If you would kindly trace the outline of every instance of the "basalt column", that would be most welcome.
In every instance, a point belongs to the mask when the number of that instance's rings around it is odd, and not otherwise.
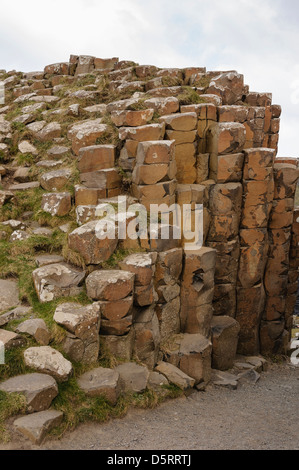
[[[237,300],[237,313],[236,318],[241,327],[238,353],[252,355],[259,353],[260,348],[259,341],[259,329],[265,303],[264,281],[264,273],[269,248],[268,235],[268,223],[274,195],[273,162],[275,153],[272,149],[257,148],[244,151],[243,192],[243,205],[240,235],[240,255],[238,277]]]
[[[293,220],[294,199],[297,182],[299,174],[297,167],[286,163],[276,163],[274,167],[275,188],[273,208],[269,226],[270,245],[269,256],[266,268],[265,276],[266,302],[264,315],[260,333],[261,343],[261,350],[262,354],[279,353],[288,345],[289,333],[284,329],[288,327],[288,318],[286,315],[286,300],[292,292],[292,288],[296,293],[296,287],[292,285],[293,275],[296,282],[296,274],[292,273],[292,269],[290,265],[290,252]],[[292,264],[296,271],[296,261],[292,261]]]

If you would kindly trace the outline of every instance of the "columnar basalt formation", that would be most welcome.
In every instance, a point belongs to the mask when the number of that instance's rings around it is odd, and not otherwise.
[[[133,389],[140,391],[163,375],[161,383],[170,381],[184,390],[205,385],[211,378],[211,366],[220,370],[231,369],[237,352],[246,356],[278,354],[285,352],[289,342],[298,283],[299,211],[293,206],[299,176],[298,159],[277,157],[281,108],[272,104],[272,94],[251,92],[242,75],[234,71],[208,71],[202,67],[172,69],[88,56],[71,56],[69,62],[49,65],[41,72],[0,74],[6,88],[6,104],[0,107],[1,211],[0,243],[13,254],[7,263],[12,263],[22,243],[30,255],[42,250],[46,256],[36,257],[36,266],[29,265],[38,299],[32,300],[32,289],[21,294],[21,300],[29,300],[35,305],[53,302],[53,319],[61,329],[61,341],[54,345],[75,362],[96,363],[100,354],[109,354],[122,362],[136,360],[155,371],[150,380],[146,368],[122,367],[119,371],[98,367],[81,380],[82,389],[92,396],[102,395],[114,403],[136,374]],[[31,368],[57,376],[55,366],[44,368],[51,347],[30,349],[25,357]],[[0,335],[7,350],[24,343],[21,336],[4,329]],[[3,277],[22,272],[19,266],[2,265]],[[3,312],[18,303],[1,294],[0,301]],[[12,317],[5,313],[0,323],[5,329]],[[72,372],[70,364],[62,380],[67,380]],[[153,207],[158,211],[154,220],[149,216]]]

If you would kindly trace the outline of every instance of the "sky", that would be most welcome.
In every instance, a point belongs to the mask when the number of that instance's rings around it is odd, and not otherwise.
[[[279,104],[283,107],[278,155],[284,157],[299,157],[297,138],[299,127],[299,56],[298,52],[299,38],[299,0],[107,0],[0,0],[0,69],[24,71],[42,70],[46,64],[68,61],[70,54],[81,55],[85,54],[105,58],[117,56],[122,60],[132,60],[141,64],[150,64],[162,67],[206,66],[208,70],[236,70],[243,75],[251,91],[273,92],[273,104]]]

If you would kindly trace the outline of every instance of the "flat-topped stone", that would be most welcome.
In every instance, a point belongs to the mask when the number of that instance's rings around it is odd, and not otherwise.
[[[53,429],[61,424],[63,417],[63,413],[59,411],[53,410],[46,410],[48,411],[43,411],[27,416],[18,419],[14,421],[14,425],[16,429],[20,432],[26,437],[30,439],[34,444],[40,445],[44,439],[47,433]]]
[[[31,182],[23,183],[11,185],[9,188],[9,191],[23,191],[35,189],[40,187],[40,182],[36,181]]]
[[[62,354],[56,350],[48,346],[41,346],[39,347],[32,347],[28,349],[24,352],[24,356],[25,362],[27,366],[40,372],[46,374],[50,375],[55,378],[59,382],[65,382],[69,379],[73,372],[73,368],[71,362],[64,358]]]
[[[81,285],[85,277],[85,272],[76,269],[64,263],[59,264],[52,264],[41,267],[32,272],[34,283],[40,302],[49,302],[60,297],[69,297],[78,295],[82,291]]]
[[[107,401],[114,405],[115,405],[119,396],[121,390],[120,385],[120,377],[119,373],[115,370],[99,367],[101,368],[94,369],[82,375],[78,380],[78,384],[81,389],[89,396],[94,397],[102,396],[107,399]]]
[[[53,254],[48,254],[44,255],[41,255],[36,257],[35,260],[38,267],[41,267],[52,264],[58,264],[64,262],[64,258],[62,256]]]
[[[32,413],[47,410],[50,406],[53,400],[58,394],[58,387],[54,378],[45,374],[34,373],[32,374],[27,374],[14,377],[0,383],[0,390],[1,390],[7,393],[18,393],[24,395],[26,399],[26,409],[28,413]]]
[[[148,381],[149,376],[149,372],[147,368],[131,362],[132,363],[128,363],[122,364],[115,369],[119,373],[120,377],[120,382],[122,389],[126,392],[141,393],[146,389]]]
[[[87,277],[86,282],[87,293],[89,297],[95,300],[112,301],[123,299],[131,294],[133,290],[135,274],[130,272],[115,270],[110,270],[106,271],[103,270],[99,271],[95,271]]]

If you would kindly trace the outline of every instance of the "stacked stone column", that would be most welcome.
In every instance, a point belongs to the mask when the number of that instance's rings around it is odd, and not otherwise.
[[[175,202],[176,178],[177,171],[174,152],[175,146],[173,141],[153,141],[149,142],[143,142],[139,143],[137,151],[136,162],[132,177],[132,195],[138,199],[141,204],[143,204],[149,211],[151,204],[166,204],[169,206]]]
[[[155,275],[155,287],[158,297],[156,311],[160,325],[161,341],[165,341],[171,337],[172,335],[180,333],[180,293],[181,289],[180,284],[180,278],[182,270],[183,254],[183,250],[180,248],[175,248],[165,252],[158,253]]]
[[[274,193],[273,165],[274,151],[269,149],[259,148],[245,150],[243,181],[243,206],[240,235],[240,255],[238,277],[237,300],[237,313],[236,318],[241,328],[238,350],[241,354],[250,355],[258,354],[260,349],[259,340],[259,327],[265,304],[264,275],[268,252],[268,224]]]
[[[270,243],[269,256],[267,263],[265,275],[265,289],[267,295],[264,314],[260,332],[261,344],[261,351],[263,354],[276,353],[280,353],[287,347],[289,336],[287,331],[290,309],[286,317],[286,300],[292,292],[295,293],[297,288],[296,282],[297,278],[296,267],[296,261],[292,263],[295,269],[290,268],[290,254],[293,219],[294,199],[297,182],[299,174],[297,167],[286,163],[278,163],[274,165],[274,176],[275,186],[273,207],[269,225],[269,239]]]
[[[216,251],[213,249],[205,247],[193,252],[189,251],[185,252],[184,266],[182,275],[181,288],[181,331],[185,333],[194,334],[201,334],[209,339],[211,332],[211,323],[213,316],[213,308],[212,304],[214,295],[214,281],[215,271]]]
[[[208,239],[208,246],[217,250],[215,280],[215,287],[213,307],[214,307],[214,315],[224,315],[235,318],[236,314],[236,291],[238,264],[239,248],[239,228],[242,204],[242,187],[241,183],[228,183],[224,184],[218,184],[211,186],[210,195],[210,203],[211,221]]]
[[[285,314],[286,328],[289,333],[289,339],[291,339],[291,332],[293,325],[293,317],[297,300],[298,292],[298,280],[299,274],[298,270],[299,266],[299,207],[295,207],[294,212],[294,219],[292,227],[291,242],[290,256],[289,260],[290,262],[290,266],[288,280],[288,285]]]
[[[175,157],[177,168],[177,179],[179,184],[191,184],[196,183],[196,164],[197,142],[197,114],[193,112],[178,114],[173,114],[161,117],[160,120],[166,124],[166,135],[168,139],[175,141]]]

